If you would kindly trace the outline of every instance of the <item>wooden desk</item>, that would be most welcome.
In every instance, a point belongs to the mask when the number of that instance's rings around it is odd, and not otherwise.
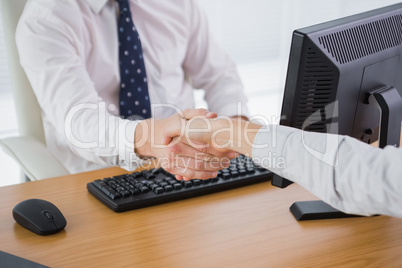
[[[279,189],[271,186],[268,182],[216,194],[123,213],[114,213],[103,205],[87,192],[86,183],[95,179],[122,173],[121,169],[113,168],[104,170],[0,188],[0,250],[10,253],[53,267],[315,267],[320,266],[365,267],[371,265],[375,267],[402,266],[402,220],[384,216],[365,218],[356,218],[297,222],[289,211],[289,206],[295,201],[315,199],[311,194],[294,184],[285,189]],[[40,198],[48,200],[57,205],[66,217],[68,223],[65,230],[57,234],[43,237],[34,234],[20,227],[12,218],[11,212],[16,203],[29,198]]]

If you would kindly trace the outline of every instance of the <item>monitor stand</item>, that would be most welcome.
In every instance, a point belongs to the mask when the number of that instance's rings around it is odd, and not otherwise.
[[[399,147],[401,130],[402,112],[402,99],[398,92],[394,87],[389,86],[385,86],[370,92],[368,98],[368,104],[374,106],[379,109],[381,114],[379,128],[379,147],[383,148],[388,145]],[[314,201],[302,201],[293,203],[290,209],[291,212],[298,221],[320,219],[346,218],[349,217],[358,217],[358,215],[348,214],[339,211],[319,199]],[[272,182],[273,185],[283,188],[289,185],[291,182],[274,175]]]
[[[369,92],[368,103],[374,106],[379,109],[381,115],[380,119],[379,142],[379,147],[383,148],[388,145],[399,147],[400,141],[401,128],[402,114],[402,99],[398,92],[394,87],[389,86],[385,86]]]

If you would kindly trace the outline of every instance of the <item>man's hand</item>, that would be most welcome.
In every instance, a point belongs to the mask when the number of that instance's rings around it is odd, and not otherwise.
[[[184,142],[179,136],[184,133],[185,127],[187,120],[194,118],[214,118],[218,115],[211,113],[204,109],[189,109],[180,114],[177,114],[165,119],[150,119],[140,122],[135,132],[135,143],[136,153],[143,157],[156,157],[158,165],[170,173],[175,174],[177,179],[190,178],[209,179],[217,176],[217,171],[228,167],[230,163],[230,159],[237,155],[233,152],[224,152],[198,142],[195,148],[189,144]],[[177,137],[166,142],[164,133],[168,129],[173,129],[177,130]]]
[[[169,126],[163,130],[164,140],[165,144],[169,143],[172,139],[179,138],[185,143],[194,148],[198,149],[207,147],[215,149],[216,152],[222,153],[237,152],[249,156],[251,156],[255,135],[262,126],[239,118],[233,118],[225,117],[217,118],[196,117],[184,122],[185,126],[183,131],[183,125],[180,129],[173,125]]]

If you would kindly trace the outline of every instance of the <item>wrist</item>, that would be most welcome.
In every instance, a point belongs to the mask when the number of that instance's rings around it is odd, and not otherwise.
[[[247,155],[251,155],[254,140],[257,133],[261,126],[257,124],[247,121],[239,119],[235,119],[227,120],[223,119],[218,121],[215,125],[214,130],[216,131],[225,128],[225,131],[221,131],[217,134],[215,139],[217,143],[223,145],[223,144],[227,145],[227,149],[228,149]]]
[[[240,137],[239,133],[239,129],[238,125],[240,124],[239,122],[244,120],[225,117],[216,119],[212,120],[211,119],[212,127],[210,135],[210,140],[211,144],[214,148],[226,150],[233,150],[238,147],[239,142],[237,137]]]
[[[134,143],[135,153],[141,158],[146,158],[153,157],[153,154],[151,146],[151,140],[150,136],[151,130],[151,119],[147,119],[140,122],[137,126],[134,135]]]
[[[258,124],[253,123],[249,121],[244,121],[241,126],[242,134],[243,135],[242,139],[242,143],[239,147],[238,153],[239,152],[250,157],[252,156],[252,150],[254,145],[254,141],[257,134],[257,133],[262,126]]]

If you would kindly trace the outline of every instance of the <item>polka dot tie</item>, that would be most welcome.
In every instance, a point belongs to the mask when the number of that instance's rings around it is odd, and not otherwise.
[[[151,117],[151,109],[147,81],[146,72],[144,63],[140,38],[132,20],[129,4],[129,0],[117,0],[120,11],[120,16],[118,22],[119,54],[120,74],[121,78],[120,91],[120,115],[124,118],[135,120],[140,119],[146,119]]]

